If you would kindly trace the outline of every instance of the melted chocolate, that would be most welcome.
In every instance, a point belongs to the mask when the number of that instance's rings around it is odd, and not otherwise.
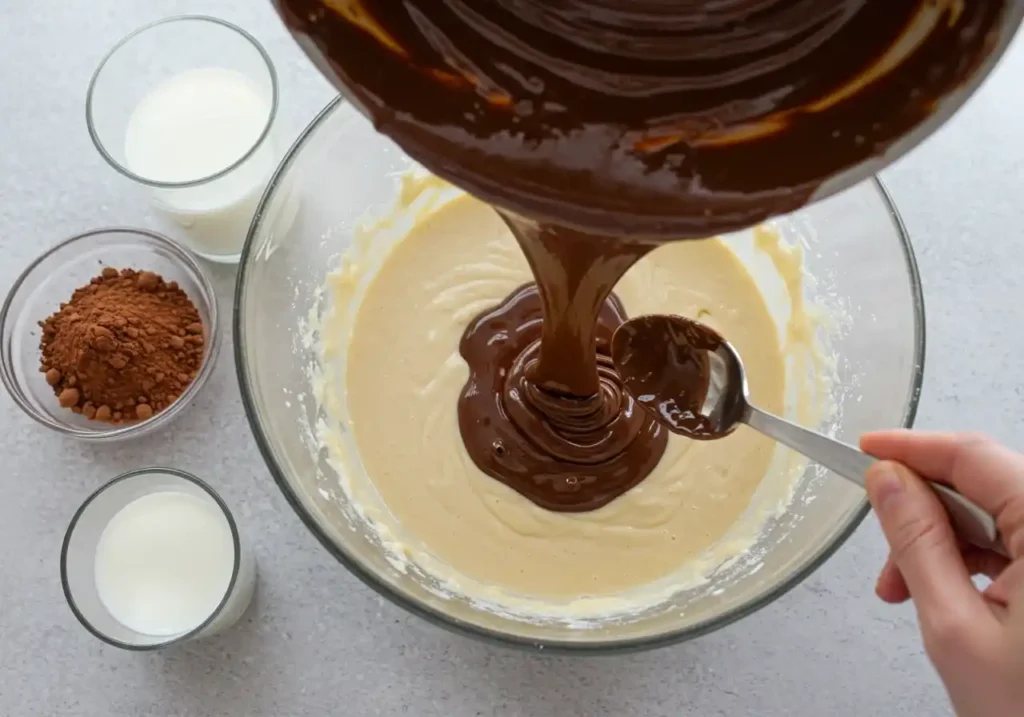
[[[460,432],[471,458],[485,473],[503,482],[544,508],[562,511],[585,511],[599,508],[630,489],[651,472],[664,452],[668,434],[624,392],[608,352],[612,333],[626,320],[625,311],[610,289],[629,267],[651,249],[651,245],[598,238],[563,229],[559,231],[522,220],[511,221],[538,283],[520,288],[493,310],[483,313],[467,326],[459,348],[471,371],[459,403]]]
[[[600,388],[593,394],[581,398],[548,394],[532,380],[542,351],[542,302],[535,283],[520,288],[494,309],[478,317],[467,328],[459,348],[472,372],[459,402],[459,426],[467,450],[478,467],[546,509],[561,511],[586,511],[599,508],[633,487],[652,471],[664,451],[668,434],[622,390],[607,350],[614,329],[626,319],[621,305],[613,295],[603,302],[596,325],[595,372]]]
[[[632,0],[623,3],[610,0],[276,0],[284,19],[323,71],[389,136],[432,171],[503,209],[603,234],[655,235],[672,239],[707,236],[751,225],[804,205],[823,181],[881,152],[927,118],[941,98],[970,78],[994,47],[1007,0]]]
[[[716,439],[729,432],[737,419],[736,410],[743,407],[720,402],[716,393],[712,392],[712,355],[725,343],[717,332],[697,322],[680,317],[646,316],[636,318],[620,326],[613,336],[611,351],[614,364],[628,393],[653,414],[661,424],[673,432],[698,440]],[[722,431],[722,421],[707,416],[709,408],[725,411],[730,427]],[[710,393],[713,399],[714,407],[705,406]],[[727,377],[731,380],[742,380],[742,376]]]
[[[617,279],[657,241],[703,237],[745,227],[804,205],[824,181],[884,151],[931,115],[938,100],[973,76],[995,44],[1007,0],[733,0],[725,3],[706,0],[559,0],[276,0],[281,15],[316,63],[381,130],[430,170],[499,208],[530,261],[539,289],[523,288],[470,325],[460,346],[472,373],[459,405],[461,436],[478,467],[548,509],[585,511],[607,503],[646,476],[664,450],[665,435],[624,396],[606,354],[609,333],[625,316],[610,294]]]

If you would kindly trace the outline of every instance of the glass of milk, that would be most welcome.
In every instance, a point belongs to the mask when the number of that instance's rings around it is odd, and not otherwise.
[[[251,602],[256,582],[255,560],[240,538],[238,527],[225,503],[206,483],[187,473],[169,468],[146,468],[119,475],[90,496],[73,517],[64,540],[61,556],[61,577],[65,596],[74,614],[87,629],[103,641],[124,649],[149,650],[214,634],[237,622]]]
[[[153,205],[166,217],[183,229],[180,236],[195,252],[212,261],[237,262],[259,200],[279,160],[271,133],[278,104],[278,83],[274,67],[264,48],[247,32],[224,20],[203,16],[176,16],[142,27],[121,40],[103,59],[91,79],[86,101],[88,132],[101,155],[115,170],[148,188]]]

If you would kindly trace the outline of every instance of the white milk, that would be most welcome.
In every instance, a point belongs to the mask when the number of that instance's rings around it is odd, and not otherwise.
[[[95,582],[99,599],[114,618],[129,629],[148,635],[159,636],[179,635],[195,628],[212,615],[227,592],[234,565],[234,544],[229,523],[220,508],[210,500],[179,491],[161,491],[138,498],[117,512],[100,535],[95,558]]]
[[[226,169],[243,157],[256,143],[266,127],[271,110],[271,98],[240,72],[228,68],[207,67],[188,70],[166,80],[150,91],[135,108],[128,122],[125,140],[125,163],[131,171],[150,181],[176,183],[198,180]],[[275,149],[268,136],[248,160],[218,179],[193,187],[154,190],[157,206],[189,230],[189,241],[198,252],[211,258],[227,258],[239,253],[258,202],[276,165]]]

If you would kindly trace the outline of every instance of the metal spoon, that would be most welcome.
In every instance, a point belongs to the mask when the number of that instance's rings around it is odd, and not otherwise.
[[[696,440],[710,440],[727,436],[742,422],[804,455],[841,476],[863,487],[867,469],[877,460],[856,448],[761,410],[751,404],[744,366],[734,347],[710,327],[684,317],[654,315],[632,318],[617,329],[612,340],[612,359],[627,391],[669,430]],[[934,482],[929,483],[948,511],[958,536],[970,544],[1008,555],[993,518],[980,507],[950,487]]]

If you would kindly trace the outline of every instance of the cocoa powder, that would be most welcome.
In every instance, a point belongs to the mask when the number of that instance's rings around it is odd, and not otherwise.
[[[75,290],[70,300],[55,313],[40,323],[42,329],[40,368],[62,406],[93,419],[114,423],[146,419],[170,405],[193,381],[203,361],[205,333],[201,317],[192,302],[179,286],[152,272],[107,267],[87,285]]]

